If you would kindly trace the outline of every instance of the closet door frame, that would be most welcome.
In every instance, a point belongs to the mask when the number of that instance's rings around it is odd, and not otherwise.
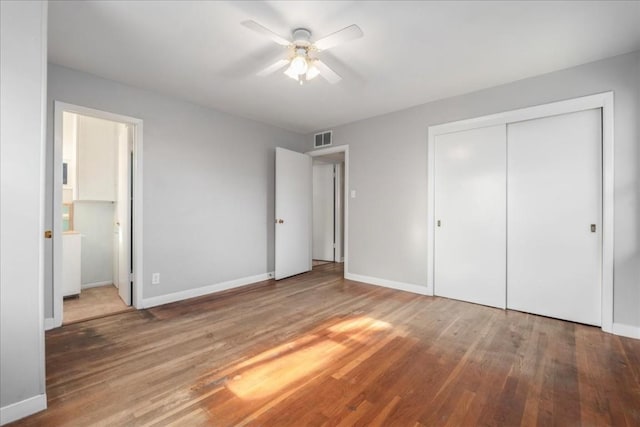
[[[614,227],[614,101],[613,91],[530,107],[428,127],[428,175],[427,179],[428,199],[427,231],[428,247],[427,266],[428,264],[427,295],[434,295],[435,237],[435,144],[436,136],[456,132],[491,126],[547,117],[598,108],[602,108],[602,234],[602,275],[601,279],[602,289],[602,331],[613,333],[613,281]]]

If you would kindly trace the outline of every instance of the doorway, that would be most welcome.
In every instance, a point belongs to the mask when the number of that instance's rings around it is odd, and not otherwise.
[[[313,222],[312,245],[312,267],[333,262],[343,262],[344,222],[344,152],[313,157]]]
[[[344,159],[343,176],[342,195],[344,218],[340,225],[340,231],[332,235],[342,237],[339,247],[341,251],[335,259],[344,262],[344,274],[348,273],[348,241],[349,209],[348,198],[344,196],[349,186],[349,155],[348,144],[308,152],[303,154],[282,148],[276,146],[275,201],[275,267],[274,278],[278,280],[312,270],[313,222],[313,159],[327,156],[325,161],[334,155],[339,156],[338,164]]]
[[[349,145],[340,145],[307,152],[313,158],[313,204],[312,263],[314,267],[330,262],[337,263],[344,263],[343,274],[348,274],[348,228],[349,208],[347,192],[349,187]]]
[[[135,279],[134,271],[140,271],[139,241],[141,220],[140,202],[141,176],[141,120],[73,105],[55,102],[54,140],[53,254],[53,296],[54,326],[90,319],[128,310],[139,305],[141,290]]]

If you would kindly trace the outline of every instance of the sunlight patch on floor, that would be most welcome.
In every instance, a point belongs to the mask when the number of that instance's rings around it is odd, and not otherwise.
[[[390,329],[392,325],[379,320],[367,317],[358,317],[340,322],[327,328],[325,334],[317,333],[308,335],[296,340],[268,350],[238,365],[237,373],[226,385],[235,395],[243,399],[258,399],[265,398],[288,388],[306,377],[312,376],[337,359],[344,356],[351,342],[360,343],[374,332]]]

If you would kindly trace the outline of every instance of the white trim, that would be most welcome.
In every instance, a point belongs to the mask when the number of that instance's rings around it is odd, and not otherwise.
[[[434,279],[435,209],[435,136],[443,134],[551,116],[598,108],[602,108],[603,156],[603,230],[602,253],[602,331],[613,332],[613,297],[614,215],[614,143],[613,112],[614,100],[613,91],[509,111],[481,117],[428,127],[428,210],[427,219],[428,253],[427,266],[428,270],[427,287],[431,295],[433,294]]]
[[[614,99],[613,92],[603,93],[602,106],[602,135],[603,139],[602,164],[603,179],[602,184],[602,219],[603,223],[602,246],[602,322],[601,327],[603,331],[613,333],[614,315],[614,230],[615,226],[614,215],[615,173],[614,152]]]
[[[95,282],[84,284],[81,285],[81,289],[87,289],[91,288],[100,287],[111,285],[115,287],[115,286],[112,281],[103,281],[99,282]]]
[[[612,332],[616,335],[627,337],[631,338],[640,339],[640,326],[635,326],[618,323],[613,323]]]
[[[379,286],[402,291],[423,295],[431,295],[426,287],[419,285],[400,282],[379,278],[373,277],[354,274],[345,274],[346,279],[368,284]]]
[[[142,308],[143,282],[143,261],[142,246],[143,210],[143,120],[137,118],[58,101],[54,101],[54,165],[62,164],[62,113],[67,112],[109,120],[132,125],[134,130],[133,152],[134,156],[133,174],[134,184],[134,211],[132,215],[134,230],[133,242],[134,262],[133,271],[135,271],[132,300],[133,306],[138,309]],[[62,228],[61,209],[56,208],[62,204],[62,169],[54,166],[53,211],[53,296],[55,327],[62,326],[63,304],[62,292],[60,288],[61,282],[61,242]]]
[[[12,405],[0,409],[0,424],[5,424],[9,419],[16,420],[15,416],[23,417],[47,408],[46,389],[46,378],[45,313],[45,279],[45,257],[45,241],[44,236],[46,212],[45,202],[46,198],[46,182],[47,158],[46,154],[47,140],[48,96],[48,2],[41,2],[41,85],[40,154],[40,223],[39,262],[37,303],[38,309],[38,344],[37,349],[39,361],[38,371],[39,375],[39,390],[42,394],[37,395]]]
[[[0,408],[0,425],[4,425],[41,411],[47,409],[47,399],[46,394],[40,394]]]
[[[273,280],[274,272],[268,272],[262,274],[241,278],[197,288],[153,297],[142,300],[142,304],[143,308],[150,308],[152,307],[202,296],[243,286],[269,280]]]
[[[344,275],[345,279],[349,273],[349,265],[348,261],[349,257],[349,251],[348,247],[349,237],[349,175],[350,170],[349,161],[349,144],[339,145],[326,148],[318,149],[304,153],[312,157],[315,157],[343,152],[345,156],[344,163],[344,221],[342,225],[344,229],[344,252],[342,255],[341,253],[344,264]]]

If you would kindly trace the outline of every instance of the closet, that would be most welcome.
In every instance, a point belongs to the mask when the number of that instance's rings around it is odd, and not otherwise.
[[[434,294],[491,306],[511,309],[593,325],[601,325],[602,319],[602,110],[595,108],[580,111],[436,135],[435,139],[434,204]]]
[[[435,278],[437,295],[501,308],[505,308],[506,264],[506,139],[504,125],[495,126],[442,135],[436,138],[436,166],[435,171],[436,189],[436,234],[435,247],[436,259]]]

